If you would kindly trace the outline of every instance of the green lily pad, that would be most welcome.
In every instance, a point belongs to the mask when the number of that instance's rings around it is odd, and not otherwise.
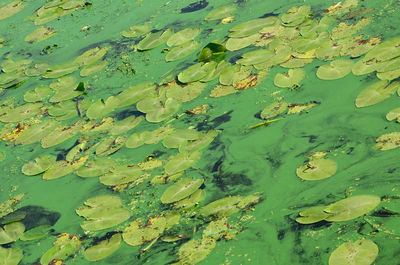
[[[349,74],[351,71],[353,66],[353,62],[351,60],[337,59],[338,60],[331,61],[329,65],[327,64],[323,65],[319,67],[316,73],[317,77],[323,80],[333,80],[342,78]]]
[[[289,104],[285,102],[278,101],[269,105],[261,111],[260,116],[263,119],[270,119],[275,117],[279,115],[287,112]]]
[[[170,157],[167,163],[165,164],[164,169],[167,174],[172,175],[185,170],[191,167],[199,160],[201,156],[201,152],[199,151],[195,151],[191,152],[181,152],[174,156],[170,156]]]
[[[225,45],[227,50],[232,51],[240,50],[253,44],[260,38],[260,34],[259,33],[255,33],[255,34],[245,37],[241,38],[229,38]]]
[[[250,65],[254,65],[263,63],[269,60],[274,54],[272,51],[265,49],[260,49],[246,53],[242,55],[242,58],[237,61],[237,64],[246,65],[244,66]]]
[[[99,182],[107,186],[114,186],[133,182],[139,179],[144,172],[142,170],[139,166],[133,165],[116,165],[109,169],[109,172],[101,176],[100,175]]]
[[[55,129],[59,124],[56,121],[48,119],[50,120],[45,120],[38,123],[36,123],[30,126],[30,127],[23,131],[21,133],[15,142],[17,144],[26,145],[38,142],[51,131]]]
[[[52,92],[52,90],[47,86],[41,85],[32,90],[28,90],[24,95],[24,101],[31,103],[34,102],[39,102],[49,97]]]
[[[178,111],[180,107],[180,102],[172,98],[164,98],[157,97],[155,98],[151,97],[147,97],[138,102],[136,106],[138,110],[146,114],[146,119],[148,122],[157,123],[163,121],[167,119]]]
[[[97,261],[105,258],[109,256],[115,252],[117,250],[118,250],[122,242],[122,239],[121,234],[118,233],[113,235],[109,238],[101,241],[95,245],[88,248],[84,250],[84,256],[87,260],[92,261]]]
[[[49,155],[43,155],[36,158],[35,158],[34,162],[32,161],[25,164],[22,168],[22,173],[26,175],[31,176],[37,175],[42,173],[49,169],[56,161],[56,157]]]
[[[50,87],[56,91],[54,95],[50,98],[49,102],[58,102],[74,98],[84,93],[80,88],[83,84],[84,83],[78,83],[80,84],[75,83],[75,79],[71,77],[61,77],[57,81],[50,84]]]
[[[354,242],[346,242],[342,244],[336,249],[332,253],[329,259],[329,265],[369,265],[373,263],[377,256],[379,251],[378,247],[373,241],[365,239],[360,239]]]
[[[240,24],[230,29],[231,33],[228,36],[231,38],[239,38],[246,37],[252,35],[256,33],[264,27],[274,25],[279,20],[277,17],[271,16],[270,17],[251,20]]]
[[[23,223],[19,222],[12,222],[14,223],[10,223],[3,226],[3,228],[0,227],[0,245],[7,244],[16,241],[23,233],[25,229],[25,225]]]
[[[364,62],[371,62],[369,61],[382,62],[387,61],[399,56],[400,54],[400,50],[398,47],[400,44],[400,37],[395,37],[395,38],[387,40],[378,45],[367,53],[361,61]]]
[[[150,218],[149,222],[144,226],[140,220],[137,220],[130,223],[129,226],[124,229],[123,236],[124,241],[128,244],[134,246],[139,246],[146,242],[150,241],[160,236],[164,231],[166,227],[166,218],[163,216],[156,216]]]
[[[198,81],[205,77],[212,69],[210,66],[215,66],[209,62],[210,63],[198,63],[193,65],[181,72],[178,76],[178,80],[183,83],[186,83]]]
[[[168,52],[165,58],[165,59],[167,62],[174,61],[181,59],[191,54],[197,50],[197,48],[200,44],[200,42],[195,41],[191,40],[191,41],[186,42],[174,48]]]
[[[207,84],[200,82],[193,82],[183,86],[181,86],[175,83],[173,85],[169,86],[166,95],[169,98],[173,98],[179,101],[180,102],[188,102],[198,97],[203,91],[206,87]]]
[[[305,73],[303,69],[289,69],[288,73],[279,73],[275,76],[274,80],[274,84],[278,87],[285,88],[290,88],[294,86],[298,86],[301,81],[305,76]]]
[[[70,126],[60,126],[54,129],[41,139],[41,145],[43,148],[47,148],[60,144],[74,136],[81,130],[83,126],[83,122],[81,121],[77,121],[76,123]]]
[[[1,5],[0,12],[0,21],[12,16],[17,13],[21,11],[25,8],[25,6],[22,1],[18,0],[16,0],[9,3],[2,6]]]
[[[96,158],[96,160],[89,162],[84,166],[80,167],[76,172],[77,175],[83,178],[88,178],[97,177],[102,175],[110,171],[111,168],[115,165],[116,165],[116,161],[114,159],[108,158]]]
[[[216,65],[206,76],[199,80],[202,82],[209,82],[217,78],[226,70],[231,66],[230,63],[224,60],[222,60],[217,64],[215,63]],[[213,63],[214,62],[211,62],[211,67]]]
[[[53,259],[54,260],[64,260],[70,256],[74,255],[79,249],[80,248],[82,243],[81,242],[79,238],[75,235],[72,236],[66,233],[56,239],[56,240],[53,244],[55,245],[44,253],[40,260],[40,264],[46,265],[50,265]]]
[[[146,23],[142,25],[136,25],[132,26],[127,30],[122,31],[121,34],[123,37],[130,38],[134,38],[142,36],[150,32],[151,28],[150,24],[148,23]]]
[[[238,82],[250,76],[251,73],[253,68],[252,66],[243,66],[237,64],[228,68],[223,72],[221,74],[219,78],[219,82],[223,85],[227,85],[227,86],[231,85],[236,86]]]
[[[98,72],[102,69],[107,65],[107,61],[105,60],[101,61],[99,61],[92,64],[86,66],[82,68],[81,72],[80,70],[80,75],[81,77],[85,77],[97,72]]]
[[[212,202],[201,208],[198,212],[199,215],[210,216],[215,216],[219,217],[228,216],[239,211],[241,209],[236,205],[244,198],[240,196],[228,196],[230,197],[223,198]]]
[[[377,73],[377,77],[381,80],[386,80],[390,81],[398,78],[399,76],[400,78],[400,68],[398,69],[397,69],[385,72],[381,72]]]
[[[201,189],[199,189],[197,190],[189,196],[179,201],[174,203],[174,208],[188,209],[197,205],[205,198],[205,192]]]
[[[91,198],[85,201],[85,206],[79,207],[76,211],[77,214],[88,219],[81,224],[82,229],[86,231],[96,231],[106,229],[117,225],[125,221],[131,217],[131,213],[126,208],[122,208],[122,201],[118,197],[109,195],[105,195]]]
[[[16,88],[19,86],[28,78],[25,75],[23,70],[19,70],[19,71],[8,72],[6,73],[0,74],[0,89],[5,89],[3,88],[12,89]]]
[[[324,208],[324,212],[325,212],[331,215],[324,220],[328,221],[335,222],[351,220],[366,214],[376,208],[381,201],[380,197],[372,195],[356,195],[358,196],[353,196],[339,201],[331,204]]]
[[[167,43],[168,46],[179,46],[192,40],[200,33],[200,29],[198,28],[194,28],[190,27],[177,32],[168,38]]]
[[[179,129],[174,131],[163,139],[163,145],[167,148],[179,148],[179,147],[183,142],[197,140],[201,135],[197,130],[189,129]]]
[[[294,40],[290,43],[290,45],[293,49],[294,50],[299,53],[303,53],[308,52],[314,49],[316,49],[327,44],[324,43],[328,43],[331,41],[327,32],[321,32],[316,38],[312,36],[311,36],[304,38],[298,38]]]
[[[65,120],[78,116],[78,114],[77,103],[71,100],[67,100],[58,103],[49,107],[48,112],[49,115],[53,117],[58,121]]]
[[[323,158],[316,158],[318,159],[313,159],[309,161],[306,165],[300,166],[296,171],[297,176],[305,180],[319,180],[324,179],[330,177],[336,173],[337,167],[336,163],[332,160]]]
[[[126,136],[118,136],[116,137],[112,136],[105,139],[97,146],[96,151],[95,151],[97,156],[107,156],[117,151],[124,145],[126,140]]]
[[[379,81],[369,86],[363,90],[359,93],[356,99],[355,104],[358,108],[370,106],[378,103],[388,98],[394,94],[399,86],[400,86],[400,82],[394,82],[390,83],[387,81]]]
[[[204,180],[202,179],[194,179],[190,177],[188,178],[182,179],[177,182],[165,190],[165,191],[161,197],[161,202],[165,204],[173,203],[181,200],[191,195],[192,194],[203,184]]]
[[[88,158],[88,156],[86,156],[71,162],[62,160],[60,160],[52,164],[52,166],[45,172],[44,173],[42,177],[45,180],[50,180],[60,178],[62,177],[70,174],[85,164]]]
[[[20,240],[25,241],[30,241],[40,239],[45,237],[49,234],[52,227],[52,226],[47,224],[45,225],[41,225],[33,228],[27,231],[26,231],[21,235]]]
[[[81,55],[76,58],[74,62],[80,65],[81,66],[87,66],[95,63],[102,59],[106,54],[109,49],[110,48],[106,47],[100,49],[99,47],[95,47],[85,52]]]
[[[355,23],[349,25],[342,21],[339,25],[332,29],[331,36],[332,39],[339,39],[347,37],[350,37],[365,27],[371,22],[371,18],[362,18],[362,19]]]
[[[391,133],[383,134],[376,139],[376,145],[373,147],[377,150],[382,150],[382,151],[394,149],[400,146],[400,132],[393,132]]]
[[[18,206],[18,204],[24,196],[25,194],[23,193],[21,194],[19,194],[5,201],[0,204],[0,218],[2,218],[7,215],[14,212],[15,209],[14,209],[17,204]]]
[[[164,31],[159,31],[154,33],[150,33],[143,39],[137,44],[137,49],[141,51],[148,50],[152,49],[161,45],[167,41],[173,33],[172,30],[168,29]]]
[[[34,66],[26,68],[24,72],[25,74],[26,75],[30,77],[35,76],[39,76],[45,73],[50,66],[50,64],[46,63],[38,63],[34,65]]]
[[[197,60],[200,62],[209,62],[213,61],[219,63],[219,62],[224,60],[226,55],[226,50],[225,46],[219,43],[214,42],[210,42],[201,50]]]
[[[237,9],[235,6],[231,5],[226,5],[215,9],[208,13],[204,20],[208,21],[219,20],[225,18],[229,16]]]
[[[208,146],[218,135],[220,131],[214,130],[210,130],[197,139],[193,141],[186,141],[181,143],[179,147],[179,152],[193,152],[201,150]]]
[[[301,217],[296,218],[296,220],[298,223],[305,224],[310,224],[322,221],[331,215],[325,212],[324,211],[324,210],[326,206],[314,206],[316,207],[312,207],[300,212],[299,214]]]
[[[53,28],[41,26],[26,36],[24,40],[27,42],[32,43],[34,43],[42,41],[49,38],[54,35],[56,34],[56,33]]]
[[[204,230],[203,233],[203,238],[219,240],[223,238],[227,240],[233,239],[240,231],[240,230],[236,228],[229,225],[227,217],[223,217],[219,219],[214,221],[211,221]]]
[[[338,43],[331,40],[327,40],[327,41],[322,42],[320,46],[316,48],[315,54],[318,59],[325,61],[331,60],[335,57],[338,57],[340,54],[342,47],[342,46],[338,44]]]
[[[86,116],[90,119],[96,119],[101,118],[114,111],[116,108],[121,107],[119,97],[115,96],[109,96],[106,101],[102,99],[97,100],[97,101],[90,105],[91,106],[87,109]]]
[[[15,108],[8,111],[4,115],[0,116],[0,121],[3,122],[20,122],[33,117],[41,112],[42,104],[43,103],[28,103],[21,106]]]
[[[119,94],[116,97],[119,101],[118,107],[120,108],[128,106],[136,103],[141,100],[150,95],[155,94],[155,84],[150,82],[146,82],[130,87]]]
[[[204,239],[200,242],[199,240],[195,240],[193,239],[189,241],[182,245],[178,251],[178,255],[179,263],[177,264],[196,264],[205,259],[211,252],[215,247],[216,245],[216,240],[211,238],[202,238]]]
[[[386,119],[389,121],[391,121],[398,118],[399,116],[400,118],[400,108],[397,108],[392,110],[386,114]]]
[[[141,123],[143,119],[141,116],[137,117],[133,115],[130,116],[118,122],[114,123],[110,131],[110,134],[113,135],[117,135],[122,134],[131,130],[137,126]]]
[[[23,254],[22,250],[15,248],[6,248],[0,247],[0,260],[2,261],[2,265],[18,265],[22,259],[23,255]],[[0,10],[0,15],[1,13],[1,8]]]
[[[301,24],[309,17],[311,8],[309,5],[304,5],[299,7],[295,6],[289,9],[286,13],[281,16],[282,24],[285,26],[289,27],[293,27],[297,26]]]
[[[74,72],[79,69],[80,65],[78,63],[74,62],[66,62],[68,63],[63,63],[59,65],[48,68],[46,72],[43,75],[44,78],[58,78]]]

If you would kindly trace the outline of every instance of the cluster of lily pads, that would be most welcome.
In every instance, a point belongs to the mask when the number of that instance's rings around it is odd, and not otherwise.
[[[100,183],[120,194],[98,196],[88,199],[75,211],[83,220],[80,226],[89,239],[65,233],[59,234],[52,247],[41,256],[40,264],[49,264],[67,259],[84,247],[83,256],[90,261],[98,261],[114,253],[123,243],[137,247],[149,244],[140,250],[145,252],[158,242],[168,243],[183,241],[177,253],[177,264],[196,264],[205,258],[215,248],[217,241],[233,239],[242,229],[240,222],[234,222],[231,216],[245,211],[262,200],[262,195],[258,193],[246,196],[229,196],[204,204],[207,182],[195,165],[201,158],[202,153],[221,132],[217,130],[199,131],[192,128],[175,128],[171,123],[184,104],[193,100],[206,91],[207,83],[217,80],[218,84],[208,93],[211,98],[226,96],[255,86],[267,76],[273,66],[289,69],[275,75],[273,82],[277,88],[300,88],[306,72],[301,68],[317,59],[328,62],[317,69],[316,76],[323,81],[343,78],[349,74],[362,75],[375,72],[380,81],[366,88],[357,96],[355,103],[358,108],[370,106],[389,98],[396,92],[400,95],[400,83],[394,79],[400,77],[400,38],[384,41],[379,38],[355,35],[371,22],[367,17],[353,24],[342,22],[335,27],[336,20],[358,6],[358,0],[349,0],[329,7],[321,17],[314,17],[308,5],[293,7],[280,16],[269,16],[248,21],[232,27],[225,38],[212,41],[202,47],[200,41],[195,40],[201,32],[200,28],[189,27],[175,32],[171,29],[155,29],[150,22],[133,26],[121,32],[122,36],[135,42],[135,52],[149,51],[165,44],[169,47],[164,49],[166,63],[177,61],[198,52],[196,63],[177,74],[175,79],[160,83],[146,82],[134,85],[123,91],[94,101],[85,96],[90,92],[87,81],[81,82],[72,76],[78,69],[80,77],[84,78],[102,70],[108,65],[104,58],[113,47],[96,47],[86,51],[74,60],[53,66],[44,62],[33,64],[31,59],[16,60],[9,58],[1,63],[0,89],[15,89],[29,78],[57,79],[47,85],[41,85],[24,93],[24,105],[14,106],[15,102],[4,100],[0,104],[1,137],[7,144],[26,145],[40,144],[43,149],[54,147],[67,141],[76,142],[63,159],[51,154],[43,154],[24,164],[21,170],[27,176],[41,176],[45,180],[57,179],[73,173],[82,178],[98,178]],[[372,195],[357,195],[323,206],[316,206],[302,211],[296,221],[302,224],[321,222],[340,222],[354,219],[368,213],[377,207],[382,199]],[[39,226],[27,231],[21,221],[24,217],[12,217],[16,205],[23,195],[19,195],[0,205],[0,245],[13,243],[18,240],[39,240],[49,234],[51,226]],[[346,241],[331,254],[329,264],[371,264],[378,254],[378,247],[371,240],[361,239],[354,243]],[[28,18],[39,26],[84,7],[86,2],[79,0],[49,0]],[[267,120],[248,129],[252,129],[277,121],[285,115],[305,112],[319,104],[315,102],[298,104],[286,102],[280,97],[261,111],[260,118]],[[323,155],[313,155],[295,173],[303,180],[321,180],[335,175],[337,164]],[[174,150],[165,160],[150,156],[142,162],[116,159],[111,156],[122,148],[139,148],[144,145],[160,144],[165,148]],[[213,10],[204,17],[207,23],[231,24],[236,7],[228,4]],[[400,146],[400,132],[394,132],[377,137],[376,149],[387,150]],[[132,115],[120,120],[111,116],[129,107],[141,112],[149,124],[161,124],[152,131],[139,130],[144,118]],[[161,195],[150,209],[142,209],[140,214],[135,214],[135,203],[143,199],[139,193],[149,186],[153,196]],[[41,26],[25,37],[25,41],[33,44],[50,37],[56,32],[53,28]],[[0,247],[0,258],[7,264],[18,264],[22,258],[22,250]],[[17,0],[0,7],[0,21],[24,9],[24,4]],[[400,120],[399,108],[387,113],[387,120]],[[202,105],[188,113],[195,116],[207,108]],[[228,60],[229,55],[245,50],[236,61]],[[193,232],[194,236],[181,236],[188,231]],[[131,201],[132,208],[128,209],[127,198]],[[354,58],[365,56],[353,64]],[[105,235],[101,241],[92,240]]]

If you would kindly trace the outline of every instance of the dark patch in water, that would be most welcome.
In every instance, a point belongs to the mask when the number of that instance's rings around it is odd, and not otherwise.
[[[273,16],[277,16],[278,15],[272,12],[268,13],[266,13],[258,18],[265,18]]]
[[[49,225],[53,226],[58,220],[61,216],[61,214],[60,213],[47,210],[43,207],[39,206],[26,206],[14,211],[16,212],[20,212],[18,211],[24,212],[26,213],[26,217],[21,221],[25,226],[25,230],[28,230],[35,227],[42,225]]]
[[[224,157],[221,157],[213,166],[211,170],[211,172],[215,172],[219,171],[224,159]]]
[[[185,7],[181,9],[181,13],[188,13],[197,11],[203,9],[208,6],[209,3],[207,1],[203,0],[200,1],[192,3]]]
[[[279,232],[278,230],[278,235],[277,236],[278,240],[283,240],[285,236],[285,230],[280,230]]]
[[[219,189],[220,189],[225,192],[228,191],[231,187],[239,185],[250,186],[252,185],[252,181],[244,174],[240,173],[229,173],[223,172],[225,173],[218,174],[218,173],[214,175],[214,177],[213,181]]]
[[[227,122],[230,121],[231,117],[231,112],[232,114],[233,110],[230,110],[230,111],[213,119],[214,120],[209,121],[208,122],[206,118],[203,122],[198,123],[196,129],[200,131],[208,131],[216,128],[222,124]]]
[[[114,117],[118,120],[122,120],[130,116],[135,115],[136,117],[143,116],[144,116],[144,113],[141,112],[136,110],[127,109],[120,112],[116,113]]]

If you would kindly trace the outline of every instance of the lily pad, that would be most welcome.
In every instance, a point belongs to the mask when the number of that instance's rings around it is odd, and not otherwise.
[[[332,160],[323,158],[316,158],[318,159],[313,159],[309,161],[306,165],[300,166],[296,171],[297,176],[305,180],[319,180],[324,179],[330,177],[336,173],[337,167],[336,163]]]
[[[3,122],[19,122],[33,117],[41,112],[42,104],[43,103],[28,103],[21,106],[15,108],[8,111],[4,115],[0,116],[0,121]]]
[[[370,106],[378,103],[388,98],[394,94],[400,85],[400,82],[394,82],[390,83],[387,81],[379,81],[369,86],[360,92],[356,99],[355,103],[358,108]]]
[[[180,107],[180,102],[172,98],[166,98],[158,97],[154,98],[152,97],[147,97],[138,102],[136,106],[139,111],[146,113],[146,119],[148,122],[157,123],[165,120],[178,111]]]
[[[386,119],[389,121],[391,121],[398,118],[399,116],[400,118],[400,108],[397,108],[392,110],[386,114]]]
[[[316,73],[317,77],[323,80],[332,80],[339,79],[344,77],[350,73],[353,66],[353,62],[351,60],[337,59],[338,60],[331,61],[329,65],[327,64],[323,65],[319,67]]]
[[[145,82],[134,86],[132,86],[118,94],[116,97],[119,101],[118,106],[118,108],[121,108],[134,104],[148,96],[155,94],[155,84],[150,82]]]
[[[180,144],[179,148],[179,152],[192,152],[201,150],[208,146],[218,135],[220,131],[214,130],[210,130],[197,139],[193,141],[186,141]]]
[[[342,244],[336,249],[332,253],[329,259],[329,265],[369,265],[373,263],[377,256],[379,251],[378,247],[373,241],[365,239],[360,239],[354,242],[346,242]]]
[[[25,74],[26,75],[30,77],[33,76],[39,76],[45,73],[50,66],[50,64],[46,63],[38,63],[34,65],[34,66],[26,68],[24,72]]]
[[[41,139],[41,145],[43,148],[47,148],[60,144],[74,136],[81,130],[83,126],[83,122],[81,121],[77,121],[76,123],[70,126],[60,126],[51,131],[45,136]]]
[[[189,67],[183,71],[178,75],[178,80],[183,83],[186,83],[198,81],[205,77],[209,72],[213,70],[213,68],[211,68],[216,66],[210,62],[206,63],[198,63],[193,65]]]
[[[185,170],[191,167],[199,160],[201,156],[201,152],[199,151],[192,151],[191,153],[187,152],[181,152],[174,156],[171,156],[166,164],[165,163],[164,169],[167,174],[172,175]]]
[[[136,25],[132,26],[127,30],[122,31],[121,34],[123,37],[130,38],[134,38],[142,36],[150,32],[151,28],[149,23],[146,23],[142,25]]]
[[[135,181],[139,179],[144,172],[142,170],[139,166],[135,165],[116,165],[109,169],[109,172],[101,176],[100,175],[99,181],[103,184],[109,186],[115,186],[117,185],[130,183]]]
[[[115,137],[113,136],[105,139],[101,142],[100,142],[95,151],[97,156],[107,156],[114,153],[120,149],[125,143],[126,139],[126,136],[119,136]]]
[[[213,61],[218,63],[224,60],[226,55],[226,50],[225,46],[219,43],[214,42],[210,42],[201,50],[197,60],[200,62],[209,62]]]
[[[34,102],[39,102],[49,97],[52,92],[53,91],[49,88],[51,87],[41,85],[32,90],[27,91],[24,95],[24,101],[31,103]]]
[[[22,168],[22,173],[29,176],[37,175],[42,173],[49,169],[56,161],[56,157],[49,155],[43,155],[36,158],[35,158],[34,162],[29,162],[25,164]]]
[[[274,54],[272,51],[265,49],[260,49],[246,53],[242,55],[242,58],[237,61],[237,64],[246,65],[244,66],[250,65],[254,65],[263,63],[269,60]]]
[[[121,223],[125,221],[132,216],[128,209],[122,207],[122,201],[118,197],[109,195],[105,195],[101,196],[95,197],[89,199],[84,202],[85,206],[79,207],[76,211],[77,214],[88,219],[81,224],[82,229],[86,231],[96,231],[106,229],[112,227]]]
[[[326,206],[317,206],[306,209],[298,214],[302,217],[295,218],[298,223],[305,224],[310,224],[322,221],[326,219],[326,218],[331,215],[325,212],[324,211],[324,210]]]
[[[52,226],[47,224],[45,225],[41,225],[33,228],[27,231],[26,231],[21,235],[20,240],[24,241],[28,241],[37,240],[45,237],[49,234],[52,227]]]
[[[165,31],[159,31],[154,33],[150,33],[143,39],[138,43],[137,47],[139,51],[149,50],[159,46],[166,42],[170,37],[173,33],[172,30],[168,29]]]
[[[113,235],[109,238],[101,241],[95,245],[88,248],[84,250],[84,256],[87,260],[92,261],[97,261],[105,258],[112,254],[117,250],[118,250],[122,242],[122,239],[121,234],[118,233]]]
[[[398,78],[399,76],[400,78],[400,68],[398,69],[397,69],[385,72],[381,72],[377,73],[377,77],[381,80],[386,80],[390,81]]]
[[[2,261],[2,265],[18,265],[21,260],[22,260],[23,254],[22,250],[15,248],[6,248],[0,247],[0,260]],[[1,13],[1,8],[0,10],[0,15]]]
[[[53,28],[41,26],[26,36],[24,40],[27,42],[32,43],[34,43],[42,41],[49,38],[55,34],[56,33]]]
[[[305,76],[305,74],[304,70],[300,69],[289,69],[288,73],[279,73],[275,76],[274,80],[274,84],[278,87],[285,88],[290,88],[294,86],[298,86],[301,81]]]
[[[140,124],[143,119],[141,116],[137,117],[133,115],[130,116],[118,122],[114,123],[109,133],[112,135],[117,135],[122,134],[131,130]]]
[[[56,162],[43,174],[42,178],[45,180],[50,180],[60,178],[69,174],[76,170],[85,164],[88,158],[88,156],[84,156],[74,161],[69,162],[69,161],[60,160]]]
[[[183,142],[191,140],[191,141],[196,140],[200,137],[201,134],[196,130],[190,129],[179,129],[166,136],[163,141],[163,145],[168,148],[179,148],[179,147]]]
[[[81,66],[87,66],[95,63],[103,58],[109,49],[110,48],[106,47],[100,49],[99,47],[95,47],[85,52],[81,55],[76,58],[74,62],[80,65]]]
[[[230,197],[223,198],[210,203],[205,206],[202,207],[198,212],[198,214],[206,216],[215,216],[219,217],[228,216],[239,211],[241,209],[236,205],[244,198],[240,196],[228,196]]]
[[[175,83],[173,85],[169,86],[167,92],[166,91],[166,96],[170,98],[173,98],[181,102],[188,102],[198,97],[206,87],[206,84],[201,82],[193,82],[183,86],[179,85]]]
[[[85,166],[80,167],[76,172],[77,175],[83,178],[88,178],[97,177],[102,175],[110,171],[111,168],[115,165],[116,165],[116,161],[114,159],[108,158],[96,158],[96,160],[88,162]]]
[[[205,18],[206,21],[220,20],[229,16],[237,9],[235,6],[231,5],[224,5],[226,6],[222,6],[213,10],[209,13],[207,15]]]
[[[192,194],[203,184],[204,180],[202,179],[194,179],[190,177],[188,178],[182,179],[177,182],[165,190],[165,191],[161,197],[161,202],[165,204],[173,203],[181,200],[191,195]]]
[[[86,113],[86,116],[90,119],[96,119],[101,118],[114,111],[116,108],[121,107],[119,97],[115,96],[109,96],[106,101],[102,99],[97,100],[97,101],[92,104],[91,104]]]
[[[80,75],[81,77],[85,77],[97,72],[98,72],[102,69],[107,65],[107,61],[105,60],[101,61],[99,61],[95,63],[88,65],[82,68],[81,72],[80,70]]]
[[[146,242],[150,241],[160,236],[164,231],[166,227],[166,218],[163,216],[150,217],[149,222],[145,225],[142,224],[141,220],[137,220],[129,224],[129,226],[124,229],[123,236],[124,241],[128,244],[134,246],[139,246]]]
[[[216,240],[211,238],[205,238],[200,242],[199,240],[195,240],[193,239],[189,241],[182,245],[178,251],[178,257],[180,264],[196,264],[198,263],[207,257],[215,247],[216,245]]]
[[[177,32],[168,38],[167,43],[168,46],[179,46],[192,40],[200,33],[200,29],[198,28],[194,28],[190,27]]]
[[[0,21],[12,16],[17,13],[21,11],[25,8],[25,6],[22,1],[18,0],[16,0],[9,3],[2,6],[1,5],[0,12]]]
[[[70,119],[75,117],[78,116],[78,111],[77,104],[78,103],[71,100],[67,100],[58,103],[49,107],[48,112],[49,115],[53,117],[58,121]]]
[[[68,63],[63,63],[59,65],[48,68],[46,72],[43,75],[44,78],[58,78],[74,72],[79,69],[80,65],[78,63],[74,62],[66,62]]]
[[[167,62],[174,61],[181,59],[191,54],[197,50],[197,48],[200,44],[200,42],[194,41],[188,41],[174,48],[168,52],[165,58],[165,59]]]
[[[261,111],[260,116],[263,119],[270,119],[275,117],[286,112],[287,112],[289,104],[285,102],[279,101],[278,101],[269,105]]]
[[[255,33],[255,34],[245,37],[241,38],[229,38],[225,45],[227,50],[232,51],[240,50],[253,44],[260,38],[260,34],[259,33]]]
[[[56,121],[52,120],[48,119],[50,120],[44,120],[38,123],[36,123],[30,126],[30,127],[23,131],[21,133],[15,142],[17,144],[26,145],[38,142],[45,136],[59,125]]]
[[[51,264],[53,260],[64,260],[70,256],[74,255],[79,249],[81,246],[81,240],[75,235],[70,235],[66,233],[62,233],[56,240],[53,244],[54,244],[54,246],[44,253],[40,260],[40,264],[46,265],[50,265]]]
[[[7,224],[2,228],[0,226],[0,245],[7,244],[16,241],[23,233],[25,229],[25,225],[23,223],[19,222],[15,222]]]
[[[399,147],[400,145],[400,132],[393,132],[391,133],[383,134],[376,139],[376,145],[373,147],[377,150],[382,150],[382,151],[394,149]]]
[[[351,220],[366,214],[371,211],[378,206],[381,200],[380,197],[372,195],[356,195],[358,196],[353,196],[339,201],[329,205],[324,208],[324,212],[325,212],[331,215],[324,220],[328,221],[335,222]]]
[[[400,44],[400,37],[396,37],[385,41],[378,45],[367,53],[361,61],[364,62],[371,62],[369,61],[382,62],[387,61],[396,57],[400,55],[400,50],[398,47]]]
[[[285,26],[289,27],[293,27],[297,26],[301,24],[309,17],[311,8],[309,5],[304,5],[299,7],[295,6],[289,9],[286,13],[281,16],[282,24]]]
[[[256,33],[263,28],[274,24],[279,20],[278,18],[274,16],[270,16],[270,17],[251,20],[240,24],[230,29],[231,33],[230,32],[229,37],[238,38],[246,37],[252,35]]]

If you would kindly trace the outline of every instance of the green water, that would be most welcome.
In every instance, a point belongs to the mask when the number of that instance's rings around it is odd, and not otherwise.
[[[299,89],[277,88],[273,82],[276,74],[287,70],[280,67],[271,68],[266,78],[255,86],[235,94],[217,98],[209,97],[211,90],[218,84],[218,80],[212,80],[198,98],[182,104],[177,115],[202,104],[209,104],[207,114],[185,115],[169,123],[176,128],[187,128],[191,126],[202,131],[217,129],[221,131],[217,138],[205,149],[195,167],[186,171],[185,176],[203,177],[205,197],[201,206],[230,195],[246,196],[260,191],[264,200],[246,211],[230,216],[232,222],[240,226],[241,232],[232,240],[219,240],[215,248],[200,264],[275,264],[279,265],[300,264],[327,264],[331,253],[344,242],[364,238],[371,240],[380,248],[374,265],[398,264],[400,227],[397,214],[381,218],[383,204],[365,216],[343,222],[321,222],[304,226],[296,222],[299,211],[317,205],[326,205],[350,196],[365,194],[376,195],[382,198],[399,195],[399,149],[384,151],[374,150],[375,140],[379,135],[399,130],[399,124],[385,120],[386,113],[400,105],[397,95],[373,106],[358,109],[354,103],[357,96],[363,89],[378,80],[374,74],[359,76],[351,74],[337,80],[327,81],[318,79],[315,74],[318,66],[326,63],[315,58],[312,63],[305,66],[306,75]],[[53,37],[31,45],[24,41],[25,36],[38,27],[26,19],[46,1],[26,0],[22,11],[0,22],[0,37],[6,40],[0,51],[4,62],[8,56],[15,60],[29,58],[35,63],[46,62],[55,65],[73,60],[85,51],[97,46],[110,48],[105,57],[108,64],[102,71],[83,78],[76,71],[72,76],[86,84],[86,98],[97,99],[115,95],[133,85],[149,81],[159,84],[171,80],[182,71],[196,62],[198,53],[207,43],[225,37],[233,26],[270,13],[280,15],[293,6],[308,4],[317,17],[334,1],[308,0],[264,1],[260,0],[230,1],[210,1],[206,8],[182,14],[180,10],[193,2],[188,0],[93,1],[92,5],[45,24],[57,32]],[[83,255],[84,249],[92,244],[92,238],[104,237],[107,232],[124,229],[128,223],[138,218],[146,219],[170,208],[158,201],[169,184],[154,186],[147,182],[118,193],[98,182],[98,178],[81,178],[74,173],[48,182],[39,176],[28,177],[21,173],[21,166],[41,155],[50,154],[63,158],[76,142],[77,136],[46,150],[37,143],[23,146],[2,141],[0,150],[6,156],[1,162],[0,203],[21,192],[26,194],[16,209],[29,206],[25,223],[26,229],[57,220],[50,235],[37,241],[17,241],[4,246],[22,249],[24,256],[19,264],[37,264],[44,253],[50,248],[59,233],[77,234],[82,240],[82,247],[72,256],[65,260],[63,264],[171,264],[177,261],[179,247],[192,237],[199,239],[206,224],[187,216],[176,233],[185,235],[186,239],[170,243],[159,240],[142,256],[139,251],[151,242],[137,248],[124,243],[115,253],[98,262],[88,262]],[[133,48],[141,38],[123,38],[120,33],[133,25],[140,25],[149,21],[154,29],[171,29],[175,32],[188,27],[200,27],[202,33],[195,39],[201,43],[197,51],[181,60],[165,63],[163,50],[165,44],[149,51],[139,52]],[[107,194],[119,196],[128,209],[130,201],[137,201],[130,220],[115,227],[87,236],[79,225],[85,220],[74,212],[89,198]],[[380,37],[385,40],[400,36],[400,0],[368,0],[360,2],[359,8],[374,8],[364,16],[373,19],[361,32],[366,35]],[[314,101],[321,104],[299,114],[282,116],[281,120],[264,127],[248,130],[250,126],[260,123],[259,112],[276,100],[270,94],[277,91],[286,102],[304,104]],[[338,170],[332,177],[317,181],[305,181],[296,176],[296,168],[303,164],[311,152],[329,151],[327,157],[337,162]],[[143,162],[149,154],[155,154],[157,159],[164,160],[176,152],[159,143],[132,149],[124,147],[109,156],[125,163]],[[47,85],[55,80],[32,77],[15,89],[3,89],[0,99],[12,99],[17,107],[23,104],[23,94],[41,84]],[[204,17],[214,8],[232,3],[238,7],[232,23],[224,24],[204,21]],[[125,135],[146,130],[154,130],[175,116],[160,123],[143,122]],[[140,115],[133,105],[109,114],[117,119],[133,114]],[[239,56],[251,48],[226,53],[228,60]],[[371,224],[387,224],[390,233],[374,228]],[[53,47],[53,52],[46,54],[40,52],[48,46]],[[62,122],[69,125],[79,119],[75,118]],[[347,22],[357,22],[359,17]]]

